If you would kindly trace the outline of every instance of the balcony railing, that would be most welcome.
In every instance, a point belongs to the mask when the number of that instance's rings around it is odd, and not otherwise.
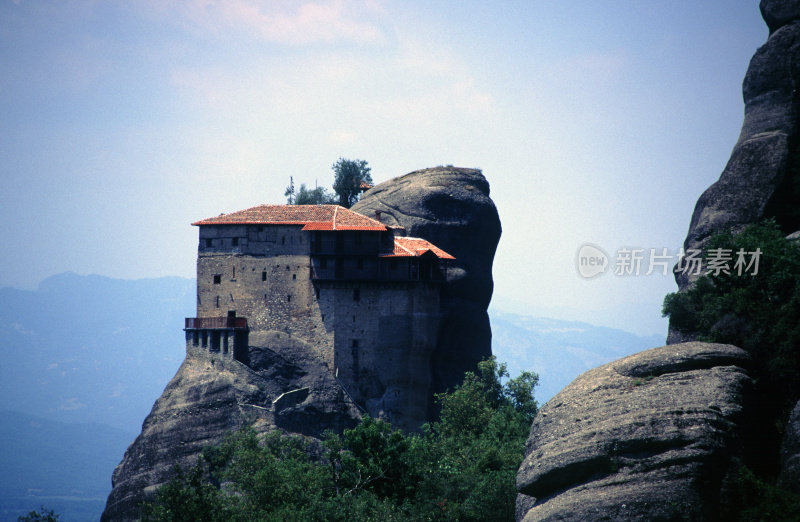
[[[209,317],[187,318],[185,320],[185,329],[247,329],[247,319],[242,317],[224,317]]]

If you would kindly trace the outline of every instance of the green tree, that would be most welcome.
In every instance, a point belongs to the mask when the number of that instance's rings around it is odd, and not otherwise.
[[[532,394],[539,377],[531,372],[524,372],[518,377],[502,382],[509,377],[505,365],[492,357],[479,363],[477,373],[467,372],[461,385],[454,390],[437,396],[441,411],[439,421],[426,426],[424,442],[418,449],[422,454],[421,463],[423,473],[416,500],[417,505],[435,505],[440,507],[440,519],[449,520],[491,521],[513,520],[516,495],[515,481],[516,473],[524,455],[523,451],[532,421],[538,408]]]
[[[442,410],[441,420],[425,426],[421,433],[405,434],[392,428],[388,423],[365,415],[360,424],[339,434],[327,432],[321,444],[273,432],[262,438],[250,427],[229,435],[221,445],[206,449],[194,471],[179,476],[159,490],[156,501],[145,509],[145,520],[187,520],[192,519],[246,521],[252,520],[389,521],[435,520],[448,521],[514,521],[515,478],[536,406],[532,393],[537,381],[536,375],[528,372],[509,380],[505,366],[492,358],[479,364],[477,373],[466,373],[463,384],[453,391],[436,396]]]
[[[208,462],[201,458],[199,463],[187,473],[178,466],[175,478],[159,489],[155,502],[144,505],[142,513],[142,521],[152,521],[191,522],[201,520],[212,522],[223,522],[229,519],[231,512],[221,491],[209,480]]]
[[[333,185],[333,189],[339,199],[339,204],[349,209],[353,204],[359,200],[363,190],[363,184],[372,185],[371,170],[366,161],[357,159],[351,160],[343,158],[339,158],[332,166],[335,176]]]
[[[317,187],[311,190],[307,189],[305,184],[301,184],[299,190],[294,199],[294,204],[299,205],[311,205],[334,204],[338,203],[335,195],[331,193],[323,187]]]
[[[731,252],[735,261],[738,252],[760,252],[757,274],[754,266],[740,275],[736,271],[702,276],[688,291],[669,294],[665,297],[662,313],[669,317],[671,326],[680,331],[697,335],[699,340],[735,344],[751,353],[757,366],[758,376],[765,378],[761,385],[769,385],[773,403],[778,398],[783,409],[790,408],[800,397],[800,243],[786,239],[773,219],[749,226],[739,234],[734,235],[728,232],[715,235],[710,239],[704,255],[707,260],[710,250],[721,249]]]

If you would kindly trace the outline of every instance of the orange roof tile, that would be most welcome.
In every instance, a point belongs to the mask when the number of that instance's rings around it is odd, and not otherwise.
[[[360,230],[383,231],[387,230],[386,226],[376,220],[367,217],[337,205],[261,205],[255,207],[194,222],[193,226],[216,225],[249,224],[272,225],[303,225],[303,230]]]
[[[424,239],[411,237],[394,237],[394,248],[392,253],[382,254],[381,257],[415,257],[420,256],[429,251],[441,259],[454,259],[456,258]]]

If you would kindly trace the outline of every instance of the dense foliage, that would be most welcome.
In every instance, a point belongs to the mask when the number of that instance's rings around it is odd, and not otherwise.
[[[340,158],[332,166],[335,176],[333,187],[334,192],[339,196],[339,204],[344,207],[349,208],[358,201],[363,191],[362,184],[372,185],[371,170],[366,161],[358,159],[352,160]]]
[[[287,198],[287,204],[306,205],[337,204],[349,208],[359,200],[366,187],[372,186],[371,169],[365,160],[340,158],[331,166],[334,173],[333,193],[322,186],[309,189],[303,183],[296,192],[292,179],[284,194]]]
[[[762,386],[768,386],[771,398],[780,400],[780,406],[784,411],[800,398],[800,243],[786,239],[775,222],[770,220],[750,226],[737,235],[725,233],[711,237],[704,258],[714,249],[725,249],[733,253],[761,251],[757,273],[753,274],[754,268],[740,275],[736,271],[702,276],[688,291],[666,295],[662,312],[670,318],[670,325],[680,331],[697,334],[700,340],[734,344],[752,353],[756,366],[756,377],[761,379]]]
[[[313,189],[307,189],[305,184],[301,184],[298,192],[294,197],[293,204],[302,205],[312,205],[333,204],[337,204],[337,197],[332,193],[323,187],[317,187]]]
[[[389,521],[395,520],[470,521],[514,520],[515,475],[523,456],[523,447],[538,406],[532,396],[539,377],[529,371],[509,380],[506,367],[492,358],[479,364],[478,373],[467,373],[462,385],[437,397],[441,410],[440,421],[425,425],[421,433],[408,435],[393,429],[388,423],[365,416],[359,425],[341,434],[327,433],[320,445],[274,432],[261,439],[251,427],[230,435],[221,445],[205,450],[196,468],[180,474],[160,490],[154,503],[144,507],[144,519],[164,521],[203,520],[357,521],[362,520]]]

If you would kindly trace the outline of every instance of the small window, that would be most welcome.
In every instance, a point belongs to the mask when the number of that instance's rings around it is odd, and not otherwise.
[[[236,270],[235,266],[233,267],[232,268],[232,280],[235,280],[236,276]]]
[[[217,274],[213,276],[213,284],[221,284],[221,274]]]
[[[234,246],[235,247],[239,245],[239,239],[238,237],[234,237],[233,239],[232,237],[232,246]]]
[[[282,245],[286,244],[285,243],[285,238],[286,240],[285,236],[282,236]]]
[[[291,302],[291,297],[292,297],[291,295],[287,295],[287,301],[290,302]]]
[[[352,342],[352,348],[356,348],[355,349],[359,348],[359,340],[355,339],[353,339]]]
[[[267,273],[266,271],[262,271],[261,279],[262,281],[266,281],[267,279]]]
[[[287,272],[288,271],[290,270],[290,266],[287,265],[286,268]]]
[[[357,288],[353,290],[353,300],[356,301],[360,301],[360,290],[361,289]]]
[[[213,245],[213,240],[209,238],[208,237],[205,241],[205,244],[207,248],[211,248]]]
[[[218,296],[216,296],[216,307],[219,308],[220,306],[220,297]]]
[[[292,277],[293,280],[296,280],[296,274],[293,274]]]

